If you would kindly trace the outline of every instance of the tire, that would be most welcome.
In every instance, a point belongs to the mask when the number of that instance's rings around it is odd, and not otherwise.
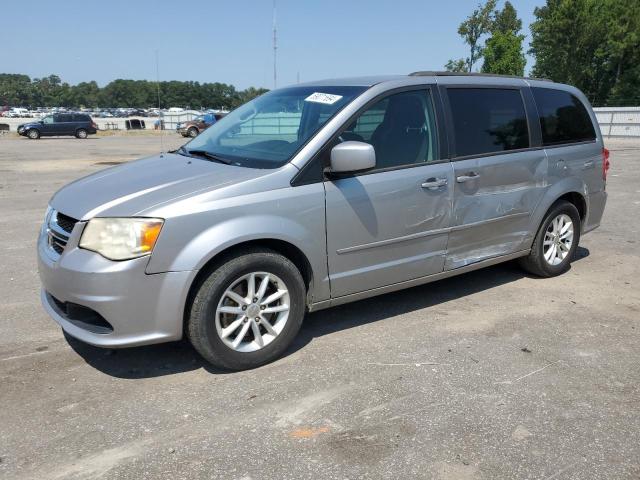
[[[249,249],[229,258],[203,280],[193,298],[187,316],[186,334],[191,343],[201,356],[214,366],[229,370],[244,370],[258,367],[277,359],[292,342],[301,327],[305,312],[306,288],[300,272],[289,259],[273,251],[265,249]],[[249,277],[255,275],[254,290],[256,297],[249,298]],[[280,294],[285,289],[287,293],[265,307],[260,303]],[[261,299],[257,299],[265,276],[269,279],[268,289],[263,292]],[[230,313],[221,313],[220,308],[234,310]],[[244,331],[238,345],[233,346]],[[246,304],[239,302],[240,297],[245,300]],[[233,298],[227,295],[238,293]],[[256,327],[261,339],[256,336]],[[288,311],[282,311],[288,305]],[[225,339],[225,330],[229,332]]]
[[[520,259],[520,265],[528,272],[544,278],[556,276],[564,273],[570,268],[570,264],[579,244],[581,223],[579,212],[573,203],[561,200],[552,205],[541,224],[533,242],[529,255]],[[555,238],[554,222],[558,219],[565,221],[564,226],[570,219],[572,231],[571,240],[569,247],[567,241],[569,229],[558,238]],[[556,251],[560,254],[550,251],[555,245]],[[564,257],[560,258],[561,253]]]
[[[85,139],[88,137],[88,133],[86,129],[78,129],[75,134],[76,138],[81,139]]]
[[[188,136],[192,138],[193,138],[197,137],[199,133],[198,129],[194,127],[190,127],[187,132]]]
[[[40,138],[40,132],[36,129],[29,129],[27,133],[27,137],[32,140],[35,140]]]

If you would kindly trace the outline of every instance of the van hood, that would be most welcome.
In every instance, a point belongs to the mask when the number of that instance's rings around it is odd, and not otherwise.
[[[180,155],[167,153],[131,162],[95,173],[70,183],[58,191],[50,201],[51,207],[71,217],[81,220],[87,220],[96,216],[133,216],[138,215],[156,205],[193,194],[206,191],[213,191],[265,175],[269,170],[254,169],[221,164],[203,159],[187,157]]]

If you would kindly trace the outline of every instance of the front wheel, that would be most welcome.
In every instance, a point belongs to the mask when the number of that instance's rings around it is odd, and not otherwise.
[[[193,138],[197,137],[199,133],[197,129],[194,127],[192,127],[188,129],[188,133],[187,131],[189,137]]]
[[[30,129],[27,133],[27,137],[30,139],[35,140],[40,138],[40,132],[36,129]]]
[[[281,355],[294,339],[301,326],[305,311],[305,284],[299,271],[291,261],[275,252],[268,250],[249,250],[229,259],[203,281],[193,299],[187,321],[187,334],[194,348],[208,361],[218,367],[233,370],[241,370],[254,368],[272,361]]]
[[[536,235],[529,255],[521,259],[521,264],[525,270],[538,276],[545,277],[556,276],[566,272],[570,268],[570,263],[577,249],[580,237],[581,222],[578,210],[573,204],[565,201],[558,201],[550,209],[542,223]]]

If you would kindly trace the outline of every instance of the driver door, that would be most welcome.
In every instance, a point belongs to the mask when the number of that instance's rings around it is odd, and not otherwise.
[[[441,159],[432,96],[429,88],[391,94],[364,111],[340,136],[341,141],[362,141],[373,145],[376,153],[376,168],[371,171],[325,181],[327,245],[332,298],[348,295],[441,272],[443,271],[451,214],[453,171],[449,161]]]
[[[55,117],[58,115],[50,115],[42,118],[41,134],[42,136],[55,135],[56,133],[56,128]]]

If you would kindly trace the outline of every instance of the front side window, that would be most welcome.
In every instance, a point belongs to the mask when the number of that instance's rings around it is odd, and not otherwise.
[[[516,89],[484,88],[448,88],[448,96],[453,119],[455,142],[455,153],[457,157],[495,153],[530,147],[527,119],[523,100],[520,91]]]
[[[430,91],[425,90],[396,93],[376,103],[361,114],[340,135],[341,141],[357,141],[369,143],[374,147],[376,155],[376,169],[390,168],[439,160],[435,118]]]
[[[204,151],[231,164],[255,168],[276,168],[290,161],[293,156],[327,121],[364,91],[368,87],[338,86],[312,86],[310,87],[293,87],[271,91],[241,106],[214,124],[185,146],[186,151]]]
[[[543,88],[531,88],[537,105],[543,140],[543,145],[547,146],[595,140],[596,136],[594,127],[590,117],[584,105],[579,99],[567,92],[559,90]]]
[[[42,121],[45,124],[50,124],[54,123],[54,117],[52,116],[47,116],[43,118]]]

